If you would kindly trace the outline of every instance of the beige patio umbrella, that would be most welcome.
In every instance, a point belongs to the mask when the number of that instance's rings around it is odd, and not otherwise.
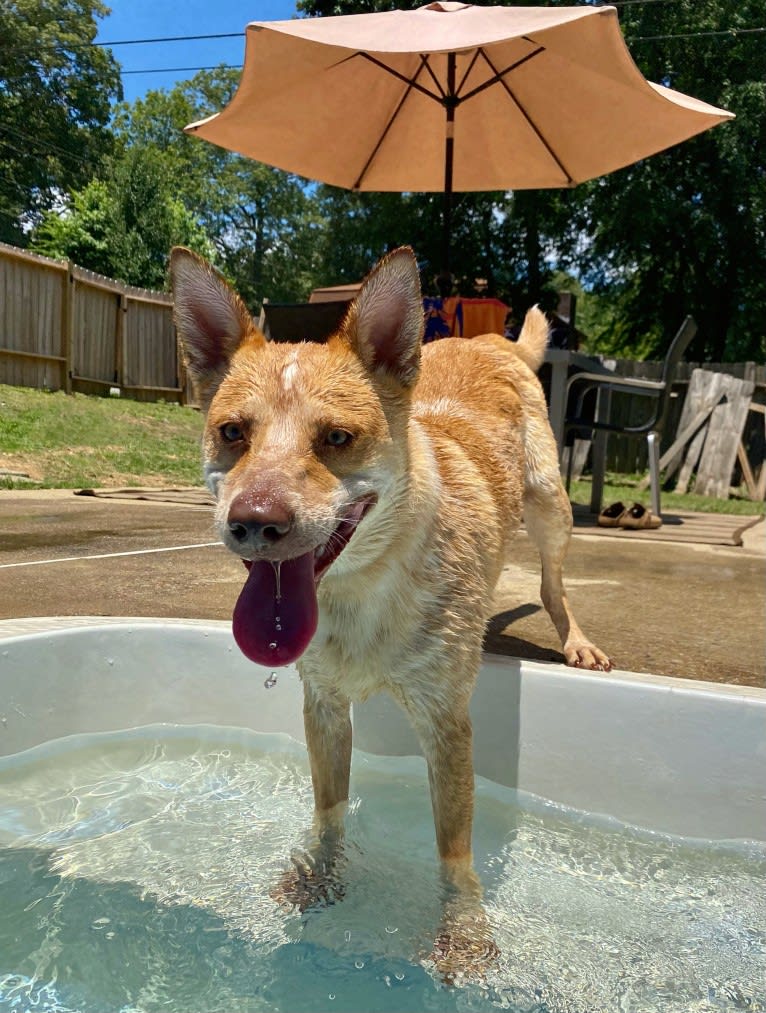
[[[357,191],[442,191],[447,195],[444,230],[449,231],[449,197],[453,191],[497,190],[567,187],[615,170],[685,140],[731,117],[730,113],[644,79],[625,46],[614,7],[485,7],[441,0],[414,10],[248,24],[244,71],[237,92],[224,111],[186,127],[187,131],[228,149],[306,177]]]

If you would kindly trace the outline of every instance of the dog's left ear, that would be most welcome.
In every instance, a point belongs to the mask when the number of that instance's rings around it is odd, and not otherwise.
[[[174,319],[186,356],[192,378],[199,389],[214,388],[223,376],[236,349],[246,339],[258,344],[265,343],[265,339],[254,323],[246,307],[226,281],[203,259],[191,251],[182,247],[174,247],[170,257],[170,270],[174,300]]]
[[[417,263],[413,252],[408,246],[394,251],[381,260],[366,279],[350,307],[341,329],[341,336],[354,350],[370,372],[379,372],[392,377],[405,388],[413,386],[418,377],[424,322],[422,299]]]

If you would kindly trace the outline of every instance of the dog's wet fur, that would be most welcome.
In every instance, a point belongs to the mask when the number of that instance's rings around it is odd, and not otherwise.
[[[518,343],[496,335],[422,343],[423,313],[417,261],[408,247],[389,253],[367,277],[338,331],[324,343],[270,343],[257,328],[240,299],[209,265],[189,251],[176,247],[171,258],[176,323],[197,395],[205,413],[204,462],[206,481],[217,496],[216,523],[223,542],[252,567],[234,622],[242,648],[257,660],[269,656],[260,611],[293,611],[295,629],[287,634],[286,659],[296,657],[304,692],[304,717],[322,862],[329,869],[340,846],[351,755],[350,704],[381,690],[390,693],[404,709],[418,735],[428,767],[437,844],[446,882],[444,921],[431,958],[444,975],[488,960],[492,950],[471,855],[473,802],[472,733],[469,706],[494,590],[522,518],[541,555],[541,596],[560,637],[567,665],[609,671],[611,660],[582,633],[573,616],[562,582],[562,565],[573,525],[542,389],[535,374],[544,357],[549,327],[539,308],[528,311]],[[286,879],[281,896],[304,907],[321,895],[304,871]],[[274,606],[265,563],[282,565],[288,585]]]

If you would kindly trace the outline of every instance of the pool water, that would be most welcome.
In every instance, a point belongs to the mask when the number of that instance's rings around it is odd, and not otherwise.
[[[156,1011],[460,1011],[506,1009],[533,1013],[704,1013],[725,1010],[766,1011],[766,847],[750,842],[692,842],[628,828],[612,820],[584,816],[477,778],[475,854],[489,916],[502,956],[483,982],[449,987],[434,978],[423,964],[439,922],[440,891],[425,767],[421,760],[354,755],[341,902],[300,913],[282,908],[269,897],[284,870],[309,842],[312,796],[305,749],[286,737],[231,729],[159,725],[125,732],[72,737],[0,761],[0,1010]]]

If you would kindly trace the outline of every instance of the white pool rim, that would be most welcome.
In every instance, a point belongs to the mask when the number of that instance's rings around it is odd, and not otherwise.
[[[579,810],[604,815],[653,831],[713,840],[766,840],[766,690],[624,672],[590,673],[557,666],[485,654],[472,705],[476,773],[494,781]],[[130,728],[154,723],[211,724],[283,733],[303,741],[301,684],[294,668],[280,669],[274,690],[263,688],[269,671],[247,661],[234,645],[229,623],[186,620],[73,618],[0,621],[0,755],[8,756],[62,736]],[[382,694],[353,707],[354,747],[380,755],[418,754],[417,740],[397,706]]]

